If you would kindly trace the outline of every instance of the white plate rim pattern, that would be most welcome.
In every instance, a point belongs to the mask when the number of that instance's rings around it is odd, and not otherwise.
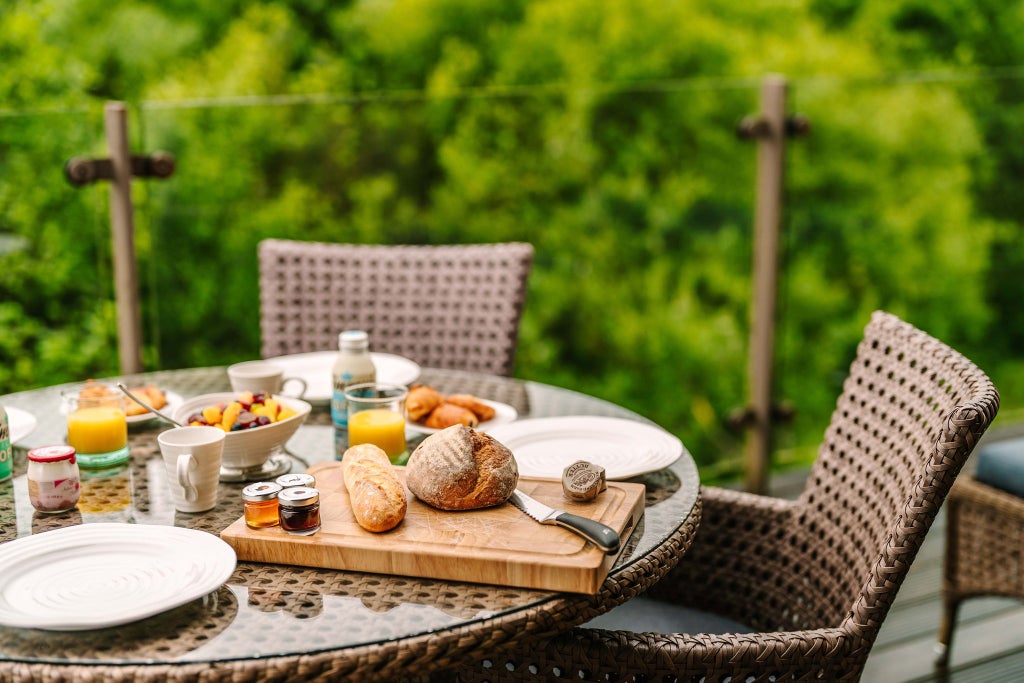
[[[164,390],[166,403],[163,407],[157,409],[166,414],[170,415],[184,400],[181,395],[168,390]],[[148,411],[140,414],[127,416],[125,421],[129,424],[136,424],[150,421],[159,417]],[[130,398],[125,397],[126,402],[133,402]],[[139,398],[144,400],[143,395]]]
[[[149,617],[185,604],[215,590],[225,583],[234,571],[237,561],[234,549],[218,537],[203,531],[171,526],[118,523],[87,523],[19,538],[0,545],[0,571],[5,578],[0,594],[0,625],[58,631],[73,631],[121,625]],[[44,580],[46,588],[55,589],[50,571],[61,572],[67,563],[61,556],[74,554],[75,586],[98,593],[87,597],[88,606],[65,605],[59,617],[45,614],[61,607],[52,592],[38,596],[40,591],[22,590]],[[148,589],[144,600],[133,599],[128,607],[112,595],[146,578],[147,564],[164,561],[181,579],[176,582],[157,581],[141,587]],[[103,559],[103,553],[116,552],[120,561],[113,565],[107,560],[89,565],[88,555]],[[90,565],[109,572],[100,580],[88,573]],[[109,608],[107,612],[95,607],[97,601]],[[17,605],[12,605],[10,593],[16,593]]]
[[[330,374],[338,351],[316,351],[266,358],[267,362],[278,364],[285,368],[285,377],[298,376],[307,381],[307,390],[302,399],[313,404],[330,402],[331,396]],[[371,357],[378,369],[378,381],[408,386],[418,380],[422,369],[415,361],[400,355],[377,352],[371,352]],[[326,381],[326,393],[317,389],[317,384],[323,385]],[[384,373],[380,372],[383,365]]]
[[[586,460],[605,468],[608,480],[623,480],[660,470],[674,463],[684,452],[683,444],[677,437],[656,425],[622,418],[594,416],[563,416],[525,419],[498,426],[490,431],[490,435],[508,447],[516,457],[520,476],[547,478],[560,478],[564,467],[578,460]],[[553,441],[570,442],[572,452],[553,454],[549,450],[539,453],[526,451],[525,446],[531,443],[543,443]],[[608,456],[601,448],[607,449],[612,446],[617,449],[615,456]],[[588,442],[592,450],[588,452]]]
[[[484,399],[478,399],[482,402],[495,409],[495,416],[490,420],[480,422],[475,429],[482,432],[488,432],[495,427],[515,421],[518,416],[518,411],[512,406],[508,404]],[[407,425],[410,430],[423,434],[432,434],[442,430],[435,428],[431,428],[412,421],[408,421]]]
[[[19,408],[11,406],[4,407],[8,417],[9,436],[11,445],[15,445],[19,441],[25,438],[32,433],[38,424],[38,420],[33,414]]]

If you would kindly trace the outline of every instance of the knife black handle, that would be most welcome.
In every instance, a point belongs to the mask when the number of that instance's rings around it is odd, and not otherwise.
[[[582,535],[607,553],[618,551],[620,541],[618,533],[610,527],[594,520],[564,512],[555,517],[554,521],[558,525]]]

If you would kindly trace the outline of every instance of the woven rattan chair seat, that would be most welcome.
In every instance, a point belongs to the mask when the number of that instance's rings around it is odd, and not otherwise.
[[[464,664],[456,673],[461,681],[541,680],[559,678],[577,681],[635,680],[786,681],[858,680],[879,629],[938,510],[969,454],[998,411],[999,395],[987,376],[960,353],[888,313],[876,312],[866,329],[806,487],[798,500],[788,501],[713,487],[702,487],[703,516],[696,541],[677,566],[646,593],[651,598],[698,608],[750,626],[756,633],[687,633],[684,627],[662,632],[576,628],[547,641],[506,651],[494,650]]]

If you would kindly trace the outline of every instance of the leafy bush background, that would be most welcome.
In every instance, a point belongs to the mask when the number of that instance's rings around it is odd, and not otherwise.
[[[819,439],[870,311],[884,307],[954,345],[992,374],[1004,396],[1004,419],[1020,406],[1022,313],[1021,177],[1021,18],[996,2],[810,0],[790,3],[578,0],[264,1],[12,0],[0,10],[0,234],[25,239],[28,247],[0,255],[0,393],[118,372],[105,185],[75,190],[61,178],[63,162],[76,154],[104,155],[102,105],[108,99],[129,102],[135,150],[168,149],[178,161],[173,179],[134,183],[147,368],[227,364],[259,355],[256,244],[265,237],[357,242],[426,243],[527,240],[537,249],[515,374],[592,393],[635,409],[680,435],[706,471],[726,471],[739,446],[724,417],[745,400],[755,148],[733,133],[740,118],[757,110],[760,77],[774,71],[791,79],[791,108],[812,120],[813,133],[788,147],[778,343],[778,397],[795,403],[799,418],[779,435],[779,460],[807,460]]]

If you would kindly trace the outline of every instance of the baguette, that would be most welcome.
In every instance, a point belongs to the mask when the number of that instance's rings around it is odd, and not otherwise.
[[[372,532],[385,532],[397,526],[405,517],[407,510],[407,500],[404,486],[394,473],[389,459],[383,450],[372,444],[362,444],[346,449],[342,459],[342,469],[344,484],[349,493],[351,508],[357,523],[363,528]]]

